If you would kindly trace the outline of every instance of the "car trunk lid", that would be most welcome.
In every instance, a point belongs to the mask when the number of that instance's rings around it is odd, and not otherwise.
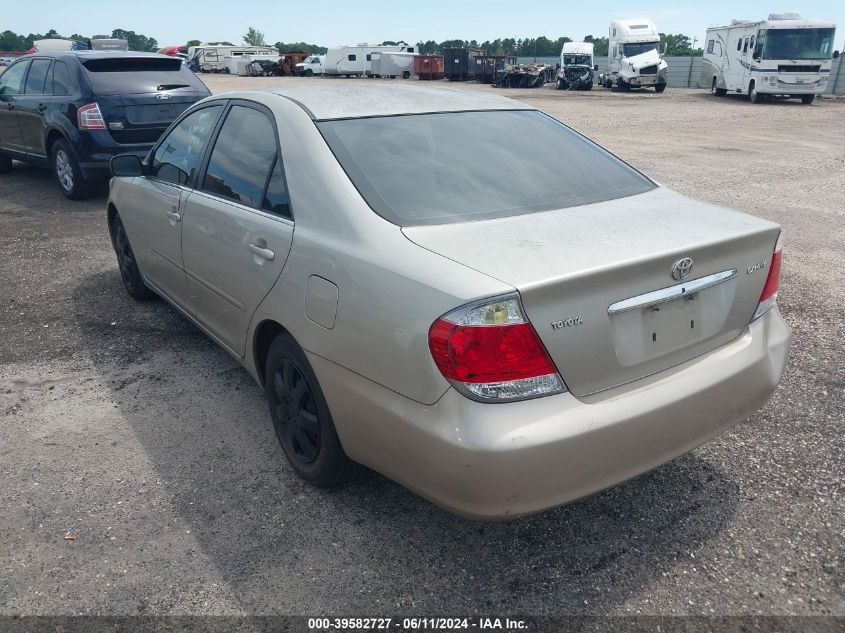
[[[644,194],[561,210],[470,223],[403,228],[404,235],[416,244],[511,285],[519,291],[526,312],[572,394],[586,395],[635,380],[688,360],[733,340],[744,330],[753,315],[766,280],[768,266],[779,231],[778,225],[741,213],[695,201],[661,187]],[[686,279],[672,277],[673,264],[688,257],[695,263]]]

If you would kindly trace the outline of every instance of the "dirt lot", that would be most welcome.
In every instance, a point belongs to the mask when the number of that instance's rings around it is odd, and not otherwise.
[[[669,187],[782,223],[788,237],[780,308],[794,330],[793,351],[782,386],[765,408],[725,436],[645,476],[561,509],[509,523],[481,524],[458,519],[372,472],[335,492],[313,490],[295,477],[279,452],[261,391],[239,366],[163,302],[136,304],[123,291],[106,231],[104,187],[87,203],[63,200],[47,172],[20,166],[0,184],[0,614],[317,613],[453,615],[478,613],[845,614],[843,461],[845,253],[845,101],[824,100],[808,107],[792,102],[753,106],[738,98],[716,99],[700,91],[670,90],[663,94],[562,93],[549,90],[508,92],[570,123]],[[222,76],[207,79],[212,91],[279,86],[296,79],[244,79]]]

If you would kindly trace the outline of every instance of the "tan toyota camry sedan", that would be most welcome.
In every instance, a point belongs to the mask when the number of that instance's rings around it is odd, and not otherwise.
[[[495,519],[540,511],[600,490],[674,459],[743,420],[767,401],[782,375],[791,334],[775,307],[782,256],[779,226],[768,221],[684,197],[658,184],[556,119],[514,100],[458,89],[325,82],[268,92],[229,93],[208,98],[186,110],[143,161],[132,155],[113,158],[108,223],[125,287],[134,298],[164,297],[241,363],[265,389],[275,430],[285,454],[298,475],[318,486],[336,486],[361,462],[460,515]]]

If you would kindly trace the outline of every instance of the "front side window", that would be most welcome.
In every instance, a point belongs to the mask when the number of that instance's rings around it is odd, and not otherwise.
[[[195,111],[180,122],[167,136],[155,151],[152,166],[152,175],[160,179],[177,184],[188,185],[192,184],[205,146],[223,109],[223,105],[215,105]]]
[[[655,185],[636,170],[553,118],[534,110],[447,113],[365,118],[319,122],[317,126],[346,173],[373,210],[392,223],[402,226],[444,224],[511,216],[560,209],[634,195],[653,189]]]
[[[203,183],[203,190],[245,205],[261,209],[263,205],[265,187],[276,157],[276,134],[273,126],[266,114],[253,108],[242,106],[234,106],[227,115],[214,146]]]
[[[25,94],[44,94],[51,62],[49,59],[36,59],[32,61],[30,70],[27,76],[25,88]]]
[[[23,85],[23,79],[30,60],[17,63],[7,68],[7,70],[0,75],[0,95],[17,95],[22,93]]]
[[[357,56],[353,54],[349,54],[351,55],[348,55],[348,61],[356,61],[357,57]]]
[[[710,39],[712,40],[708,40],[707,44],[707,48],[706,52],[712,54],[714,51],[714,40]]]

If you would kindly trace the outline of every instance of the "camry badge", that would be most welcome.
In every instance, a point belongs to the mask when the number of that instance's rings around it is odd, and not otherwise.
[[[694,263],[691,258],[687,257],[679,260],[674,263],[671,268],[671,274],[673,278],[680,281],[689,276],[692,271]]]

